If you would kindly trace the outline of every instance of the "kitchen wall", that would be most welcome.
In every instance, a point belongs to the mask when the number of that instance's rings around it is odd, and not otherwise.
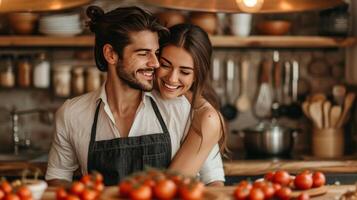
[[[346,54],[345,49],[270,49],[246,48],[242,49],[236,48],[216,48],[214,52],[214,58],[220,59],[221,67],[226,67],[226,61],[233,57],[238,69],[241,58],[248,58],[250,63],[249,72],[249,91],[248,95],[252,103],[256,101],[257,90],[259,85],[257,80],[259,67],[262,59],[267,58],[271,59],[274,50],[279,50],[281,62],[296,60],[300,66],[299,97],[301,102],[308,94],[316,92],[325,92],[331,95],[331,87],[335,84],[345,82],[345,77],[352,83],[357,83],[353,81],[357,76],[351,76],[345,69],[346,55],[355,60],[356,49],[349,49]],[[11,124],[10,111],[15,107],[20,110],[34,108],[55,108],[61,105],[65,99],[57,97],[53,94],[53,89],[0,89],[0,134],[0,152],[11,150]],[[31,134],[32,145],[37,148],[48,149],[52,138],[53,126],[41,123],[37,113],[20,117],[20,133]],[[295,20],[290,34],[295,35],[318,35],[318,12],[307,12],[303,14],[281,15],[279,17]],[[233,120],[229,122],[229,130],[240,130],[253,125],[258,121],[253,115],[251,111],[238,112],[238,116]],[[60,59],[73,59],[73,52],[80,51],[84,49],[62,49],[47,48],[39,50],[45,50],[50,57],[52,63]],[[118,1],[100,0],[93,3],[102,7],[107,11],[119,6],[130,5],[136,5],[138,1],[132,0]],[[305,153],[310,151],[311,137],[309,131],[304,131],[299,137],[297,141],[296,149]],[[309,122],[304,117],[294,120],[287,118],[283,118],[287,125],[299,128],[303,130],[308,130],[310,126]],[[233,148],[242,148],[242,141],[239,136],[229,133],[229,145]],[[326,69],[324,68],[319,71],[312,67],[314,62],[324,62],[328,67],[327,72],[321,71]],[[240,93],[240,89],[239,85],[235,85],[235,97],[232,98],[232,103],[236,101]],[[253,19],[253,24],[267,17],[267,15],[255,15]],[[31,49],[22,49],[21,52],[31,52]],[[160,9],[149,7],[154,12]],[[93,60],[89,60],[89,65],[93,65]],[[351,61],[347,58],[347,63],[356,63]],[[354,66],[347,69],[355,70]],[[256,33],[253,26],[252,33]],[[9,51],[9,49],[5,49],[0,51]],[[318,75],[315,73],[328,73]],[[222,99],[223,104],[226,99]],[[269,17],[274,18],[271,14]]]

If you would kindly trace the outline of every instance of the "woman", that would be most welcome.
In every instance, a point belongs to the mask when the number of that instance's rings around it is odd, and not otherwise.
[[[160,39],[160,45],[161,49],[159,62],[161,67],[156,70],[156,84],[161,96],[165,99],[171,99],[183,95],[191,102],[191,125],[183,143],[170,165],[170,169],[175,170],[187,175],[196,175],[211,151],[218,142],[222,154],[226,149],[225,141],[226,139],[223,120],[218,110],[218,102],[213,89],[210,83],[210,75],[209,71],[212,52],[212,47],[207,33],[197,26],[190,24],[179,24],[170,28],[170,36]]]

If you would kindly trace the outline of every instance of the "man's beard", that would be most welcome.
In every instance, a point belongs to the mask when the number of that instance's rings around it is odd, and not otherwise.
[[[153,89],[153,85],[152,81],[150,86],[147,84],[143,84],[136,79],[135,76],[135,72],[131,73],[129,73],[126,71],[125,71],[123,66],[119,63],[118,62],[117,69],[117,74],[119,78],[123,81],[130,87],[134,89],[141,90],[147,92],[151,91]]]

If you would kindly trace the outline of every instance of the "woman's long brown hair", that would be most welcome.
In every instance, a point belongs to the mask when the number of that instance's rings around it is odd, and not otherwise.
[[[162,48],[168,45],[174,45],[178,47],[184,48],[192,56],[194,63],[194,70],[195,76],[193,84],[190,89],[192,92],[192,104],[190,114],[191,118],[193,114],[193,109],[197,105],[195,105],[197,98],[201,96],[207,100],[214,108],[220,117],[221,131],[221,136],[218,142],[220,147],[220,152],[224,155],[229,152],[227,148],[226,141],[227,136],[224,121],[219,111],[220,106],[219,103],[218,98],[211,84],[210,72],[210,68],[212,52],[212,45],[210,41],[207,33],[199,27],[195,25],[191,24],[180,24],[173,26],[169,29],[170,33],[168,37],[164,37],[160,39],[160,47]]]

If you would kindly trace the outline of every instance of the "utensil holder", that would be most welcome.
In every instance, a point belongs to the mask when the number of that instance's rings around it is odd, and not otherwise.
[[[344,155],[344,134],[343,129],[327,128],[329,129],[319,129],[315,128],[313,129],[312,142],[312,152],[314,156],[322,158],[338,158]]]

